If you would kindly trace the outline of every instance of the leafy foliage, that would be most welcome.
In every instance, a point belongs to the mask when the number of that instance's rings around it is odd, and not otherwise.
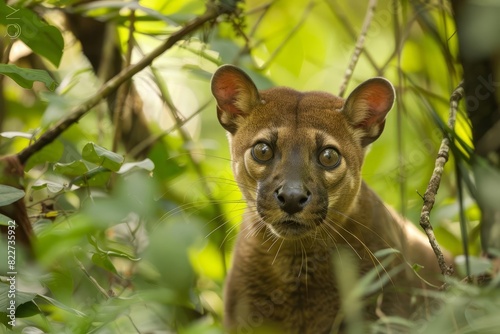
[[[47,72],[42,70],[28,69],[23,69],[18,67],[14,65],[6,64],[0,64],[0,73],[10,77],[12,79],[23,88],[32,88],[34,81],[39,81],[44,83],[49,90],[54,90],[56,86],[55,81],[49,76]]]
[[[10,38],[18,38],[37,54],[44,57],[56,67],[60,64],[64,46],[63,37],[59,29],[53,26],[48,24],[33,11],[27,8],[12,7],[3,2],[0,5],[0,22],[6,29],[6,35]]]
[[[237,63],[248,71],[260,89],[281,84],[303,90],[324,90],[337,94],[347,71],[352,75],[347,91],[368,77],[382,75],[397,85],[398,105],[389,116],[384,134],[369,150],[363,170],[364,179],[389,203],[417,223],[422,203],[419,193],[424,193],[443,133],[439,126],[448,115],[448,99],[461,78],[453,21],[447,4],[379,1],[356,67],[347,69],[368,3],[296,0],[292,7],[288,1],[248,0],[243,7],[238,1],[206,1],[207,7],[219,5],[236,10],[187,35],[131,80],[143,103],[142,112],[151,134],[130,132],[142,140],[130,149],[118,143],[116,134],[127,115],[109,116],[114,103],[100,105],[33,156],[25,163],[24,191],[0,184],[0,208],[25,196],[35,235],[33,258],[18,242],[16,252],[17,289],[16,298],[16,327],[11,326],[6,312],[8,283],[3,275],[0,285],[0,331],[72,333],[115,333],[141,332],[222,333],[222,287],[235,234],[244,205],[232,176],[224,133],[218,125],[209,88],[210,75],[221,63]],[[192,0],[124,2],[118,1],[38,1],[25,8],[0,3],[0,18],[3,54],[11,57],[11,63],[0,64],[0,80],[2,91],[0,122],[0,153],[17,154],[89,97],[98,92],[104,76],[93,70],[67,24],[62,23],[61,15],[87,17],[112,24],[101,31],[108,45],[118,45],[121,56],[133,64],[186,24],[204,14],[204,2]],[[498,280],[482,288],[452,279],[448,293],[439,293],[425,324],[397,318],[382,318],[370,325],[374,333],[383,333],[388,323],[398,324],[407,331],[431,333],[494,333],[500,325]],[[457,254],[464,254],[461,238],[468,240],[467,249],[476,256],[480,252],[477,230],[480,211],[466,192],[464,201],[467,235],[460,235],[455,169],[448,164],[431,219],[440,244]],[[470,129],[461,107],[455,131],[454,162],[467,170],[470,158]],[[374,271],[358,281],[351,298],[359,298],[387,277],[378,277]],[[44,69],[26,67],[33,55],[44,64]],[[0,273],[7,273],[7,260],[2,255]],[[28,57],[17,50],[23,43],[30,49]],[[0,225],[7,225],[11,217],[0,215]],[[112,67],[102,52],[104,67]],[[7,249],[6,240],[1,238],[0,249]],[[13,18],[19,18],[20,26],[12,26]],[[486,268],[482,263],[473,268]]]

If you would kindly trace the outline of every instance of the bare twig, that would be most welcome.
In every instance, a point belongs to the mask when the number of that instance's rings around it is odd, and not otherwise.
[[[3,64],[8,64],[10,52],[13,44],[10,39],[0,38],[0,49],[1,57],[0,62]],[[3,123],[6,111],[6,105],[4,93],[4,75],[0,75],[0,109],[3,112],[0,112],[0,132],[3,127]]]
[[[343,10],[338,6],[336,1],[326,1],[326,4],[330,7],[332,14],[336,16],[345,28],[350,37],[355,41],[357,40],[357,33],[350,21]],[[374,59],[369,52],[365,49],[362,50],[368,61],[378,74],[376,75],[381,75],[384,73],[381,69],[376,63]]]
[[[12,40],[8,39],[4,39],[7,41],[6,45],[0,44],[1,47],[0,50],[2,52],[1,63],[4,64],[8,64],[9,62],[11,49],[12,49],[13,44]],[[3,80],[3,75],[2,78]]]
[[[130,90],[131,84],[131,80],[129,79],[118,89],[115,107],[113,111],[113,123],[115,130],[113,141],[112,149],[115,153],[117,150],[121,135],[122,127],[122,118],[124,114],[123,110],[126,106],[126,101]],[[127,45],[127,49],[123,66],[123,68],[127,68],[131,63],[133,46],[134,46],[135,17],[135,10],[131,10],[129,17],[129,32]]]
[[[258,45],[261,41],[252,46],[252,41],[265,16],[268,14],[270,9],[274,2],[270,2],[259,6],[245,13],[246,17],[247,16],[261,12],[259,16],[247,35],[240,26],[236,26],[235,28],[245,41],[245,43],[233,60],[233,64],[237,65],[242,56],[249,54],[252,48]]]
[[[344,95],[348,83],[352,75],[360,55],[364,47],[364,44],[367,33],[374,15],[375,9],[377,4],[377,0],[370,0],[364,20],[361,32],[356,43],[355,49],[353,53],[349,64],[346,70],[338,95],[341,97]]]
[[[444,166],[448,160],[450,147],[450,140],[446,133],[445,133],[438,152],[438,155],[435,162],[435,167],[427,188],[423,198],[424,202],[421,212],[420,220],[419,222],[426,234],[437,258],[441,271],[444,276],[451,276],[453,273],[453,267],[447,265],[443,254],[434,234],[433,228],[430,222],[430,213],[435,202],[435,198],[440,185],[441,176],[443,175]],[[454,91],[450,99],[450,107],[448,123],[448,128],[453,129],[455,124],[457,114],[458,104],[459,100],[464,96],[463,81]]]
[[[133,159],[137,159],[140,152],[141,152],[154,144],[177,129],[179,127],[183,126],[190,121],[205,109],[212,101],[210,100],[205,103],[193,113],[185,118],[179,123],[177,123],[169,128],[161,132],[156,134],[152,134],[139,143],[129,151],[127,155],[133,158]]]
[[[219,5],[209,5],[205,13],[189,22],[182,28],[175,32],[163,43],[136,63],[123,70],[118,74],[101,86],[98,92],[81,104],[74,108],[68,116],[60,121],[40,137],[38,141],[26,148],[18,154],[19,161],[23,164],[34,154],[53,141],[70,126],[80,120],[88,111],[113,92],[121,85],[153,62],[153,60],[169,49],[179,41],[205,24],[221,15],[230,13],[234,8]]]
[[[404,73],[401,64],[403,39],[402,41],[399,16],[399,12],[397,9],[398,4],[397,0],[393,0],[392,4],[393,6],[393,16],[394,34],[395,50],[397,58],[398,85],[396,85],[396,96],[400,98],[396,98],[397,111],[396,116],[397,124],[396,131],[398,158],[398,173],[400,177],[399,187],[400,203],[401,203],[400,212],[404,218],[406,215],[407,203],[406,198],[407,188],[405,164],[403,126],[402,127],[403,116],[406,110],[405,105],[402,98],[404,81],[403,77]]]
[[[154,66],[150,66],[161,93],[163,100],[167,106],[170,113],[174,119],[176,129],[179,133],[185,145],[188,154],[187,155],[191,164],[199,178],[204,195],[213,205],[213,209],[215,213],[215,217],[222,221],[217,230],[224,236],[227,234],[226,229],[224,214],[220,205],[213,195],[202,167],[192,152],[189,148],[189,144],[192,140],[189,134],[183,126],[187,120],[183,117],[173,103],[170,96],[165,83],[163,79]],[[225,243],[222,241],[220,245],[221,249],[221,260],[223,267],[225,273],[227,271]]]
[[[111,78],[114,65],[117,60],[115,56],[115,50],[117,43],[116,32],[116,28],[114,24],[108,23],[105,28],[104,35],[104,41],[101,55],[99,63],[100,65],[97,70],[97,75],[98,79],[104,82]],[[104,122],[107,109],[106,103],[101,102],[97,107],[97,134],[97,142],[101,144],[107,131],[104,128],[105,122]]]
[[[300,29],[306,20],[313,8],[317,4],[313,1],[310,1],[304,11],[302,16],[300,20],[290,32],[285,37],[281,43],[273,52],[268,59],[263,65],[259,66],[259,70],[263,70],[267,68],[283,49],[284,47],[290,40]]]
[[[75,261],[76,261],[80,269],[94,286],[105,298],[105,299],[109,299],[113,296],[110,296],[108,293],[97,281],[86,269],[82,262],[75,257]]]

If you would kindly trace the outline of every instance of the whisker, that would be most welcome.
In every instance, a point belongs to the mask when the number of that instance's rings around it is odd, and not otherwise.
[[[341,266],[342,264],[342,257],[340,256],[340,252],[336,241],[334,236],[327,230],[326,226],[322,225],[320,225],[322,231],[326,233],[330,238],[333,242],[333,244],[337,253]],[[324,243],[326,244],[326,242],[324,239]],[[336,232],[338,233],[337,230]],[[326,247],[328,247],[327,245]]]
[[[388,270],[384,267],[383,263],[379,260],[369,248],[358,236],[347,229],[341,225],[332,220],[328,220],[333,224],[334,224],[350,235],[359,242],[359,243],[367,253],[375,269],[380,266],[385,274],[388,275],[390,281],[392,285],[396,285],[395,284],[389,274]],[[359,254],[343,235],[336,230],[333,226],[327,225],[329,227],[339,235],[350,247],[358,256],[361,260],[363,258]],[[379,272],[377,268],[377,277],[382,278]],[[393,247],[388,246],[391,248]]]
[[[301,266],[299,271],[298,278],[301,275],[304,263],[305,261],[305,280],[306,294],[306,298],[308,298],[308,265],[307,252],[303,244],[302,240],[300,240],[301,251],[301,259],[302,257]]]
[[[362,257],[355,248],[351,244],[335,227],[328,224],[326,224],[325,228],[328,227],[333,231],[346,242],[344,243],[347,244],[361,261]],[[327,220],[341,228],[346,232],[353,236],[356,240],[360,242],[360,243],[364,248],[370,252],[370,251],[366,245],[350,231],[343,227],[339,224],[336,224],[333,220],[329,219]],[[333,239],[334,239],[333,235],[331,235]]]
[[[226,235],[225,236],[221,242],[219,246],[219,248],[223,248],[222,247],[225,243],[227,240],[227,239],[238,226],[237,225],[233,225],[226,231]]]
[[[272,265],[274,265],[274,263],[276,260],[278,255],[285,240],[285,239],[282,238],[281,241],[280,246],[279,246],[275,256],[271,264]]]
[[[383,242],[384,242],[387,247],[389,248],[393,248],[377,231],[371,228],[347,215],[339,211],[335,210],[336,213],[342,216],[347,219],[351,222],[354,222],[359,227],[361,227],[365,229],[376,236],[377,237]],[[386,208],[385,208],[386,210],[388,209]]]

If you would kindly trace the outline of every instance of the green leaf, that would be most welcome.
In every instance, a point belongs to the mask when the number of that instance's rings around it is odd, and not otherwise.
[[[6,283],[2,283],[0,286],[0,310],[5,311],[9,307],[11,299],[9,295],[11,294],[10,284]],[[32,301],[36,297],[36,293],[23,292],[16,289],[15,294],[15,304],[16,308],[25,303]]]
[[[424,268],[423,266],[417,263],[415,263],[412,265],[412,269],[416,272],[418,272]]]
[[[24,318],[33,316],[41,313],[41,311],[37,305],[34,301],[29,301],[18,306],[16,310],[16,318]]]
[[[56,163],[53,168],[55,172],[57,172],[64,175],[71,176],[80,176],[88,172],[88,168],[82,160],[77,160],[79,161],[75,161],[68,163]]]
[[[129,249],[122,244],[118,242],[113,242],[109,240],[106,241],[107,244],[106,249],[101,248],[95,238],[91,236],[89,239],[89,243],[93,245],[96,250],[99,254],[103,254],[109,256],[124,258],[134,262],[140,261],[142,259],[133,256],[126,251],[133,251]],[[109,244],[114,244],[115,248],[109,248]]]
[[[33,135],[34,134],[29,133],[13,131],[5,131],[7,132],[2,132],[1,131],[0,136],[11,139],[16,137],[20,137],[28,139],[32,139]]]
[[[82,154],[83,159],[109,169],[110,170],[115,172],[119,170],[124,160],[123,156],[108,150],[102,147],[91,142],[85,145],[83,149]]]
[[[148,158],[144,159],[143,161],[127,163],[123,164],[117,173],[119,174],[123,174],[135,168],[143,169],[148,171],[152,171],[155,167],[154,163]]]
[[[87,315],[86,314],[82,312],[68,306],[54,299],[47,296],[38,294],[36,299],[41,299],[61,309],[76,315],[80,317],[84,317]]]
[[[71,257],[74,249],[82,246],[85,242],[86,236],[95,230],[93,221],[90,217],[86,217],[82,215],[77,214],[72,216],[71,221],[71,225],[69,225],[69,221],[63,221],[58,224],[47,225],[39,235],[37,235],[37,241],[34,245],[38,261],[46,265],[59,261],[63,258]]]
[[[31,89],[35,81],[39,81],[44,83],[47,88],[52,91],[57,87],[57,84],[48,73],[48,72],[44,70],[34,69],[29,69],[21,68],[11,64],[0,64],[0,74],[4,74],[14,80],[20,86],[27,89]]]
[[[25,196],[25,192],[22,190],[9,186],[4,185],[0,185],[0,206],[4,206],[13,203],[22,198]]]
[[[174,155],[173,151],[165,142],[159,142],[154,145],[149,154],[149,157],[155,165],[155,176],[161,179],[173,179],[178,176],[182,174],[186,169],[185,165],[178,162]]]
[[[492,267],[492,263],[489,259],[472,256],[468,257],[470,268],[470,275],[480,275],[491,271]],[[460,255],[455,258],[455,264],[460,274],[465,275],[463,274],[467,272],[466,267],[466,256]]]
[[[56,28],[48,24],[37,16],[38,15],[28,8],[15,8],[2,1],[0,4],[0,24],[6,26],[6,37],[13,39],[20,39],[37,54],[44,57],[51,62],[54,66],[58,67],[63,53],[64,41],[61,32]]]
[[[187,224],[179,221],[160,227],[151,234],[149,247],[145,255],[145,260],[151,262],[156,268],[161,276],[161,286],[169,288],[179,293],[179,299],[183,296],[187,296],[195,275],[188,256],[188,249],[194,246],[196,242],[202,235],[200,230],[198,224],[194,223]],[[163,254],[170,254],[167,257]]]
[[[46,146],[36,153],[29,158],[25,166],[25,170],[28,171],[38,164],[53,163],[58,161],[62,156],[64,149],[63,144],[58,140],[57,140]]]
[[[51,192],[53,193],[57,193],[61,191],[65,188],[65,185],[51,181],[43,180],[38,180],[33,184],[32,188],[37,190],[41,189],[46,188]]]
[[[137,2],[110,1],[97,1],[91,2],[84,3],[76,7],[75,11],[78,13],[83,13],[87,15],[94,10],[101,10],[106,9],[118,11],[122,11],[127,8],[127,9],[134,10],[146,13],[149,17],[166,22],[168,24],[173,26],[177,26],[179,24],[173,20],[168,16],[163,15],[157,11],[141,5]],[[144,15],[140,15],[137,19],[144,19]]]
[[[140,261],[141,259],[142,258],[134,257],[132,256],[120,251],[116,251],[110,250],[111,251],[106,251],[106,253],[108,256],[112,256],[116,257],[125,258],[131,261],[136,262]]]
[[[101,186],[105,185],[108,181],[111,174],[110,169],[103,167],[97,167],[90,170],[82,175],[78,176],[71,180],[71,184],[79,186]]]
[[[118,274],[113,264],[107,255],[103,253],[94,253],[92,257],[92,262],[96,265],[106,270],[115,274]]]
[[[382,249],[375,252],[374,254],[377,258],[381,259],[393,254],[400,254],[400,251],[396,250],[398,249],[390,248],[385,248],[387,249]]]
[[[11,307],[15,307],[15,317],[18,318],[28,317],[40,313],[40,310],[33,300],[36,296],[36,293],[30,292],[24,292],[17,290],[15,292],[15,299],[12,299],[12,293],[10,289],[10,284],[0,284],[0,322],[7,326],[8,328],[12,328],[8,323],[13,320],[8,315],[11,311],[7,308]],[[14,305],[11,304],[11,300],[16,300]]]
[[[14,220],[9,217],[2,214],[0,214],[0,226],[8,226],[10,221],[12,221]]]

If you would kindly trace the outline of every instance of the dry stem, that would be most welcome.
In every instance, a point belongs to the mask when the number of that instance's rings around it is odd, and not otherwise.
[[[435,163],[435,167],[427,188],[423,197],[424,203],[421,212],[420,220],[419,222],[426,234],[437,258],[441,271],[444,276],[451,276],[454,272],[453,267],[447,265],[443,254],[434,234],[433,228],[430,222],[430,213],[434,205],[436,195],[438,191],[445,164],[448,160],[450,147],[450,140],[447,134],[445,133],[441,143]],[[461,82],[453,93],[450,99],[450,107],[448,125],[449,129],[453,129],[456,119],[459,100],[463,97],[464,91]]]
[[[343,97],[350,79],[351,78],[360,55],[364,47],[364,44],[367,33],[374,15],[375,9],[377,4],[377,0],[370,0],[364,20],[361,32],[356,43],[355,49],[351,57],[351,59],[344,76],[342,84],[341,84],[338,96]]]
[[[127,80],[117,91],[117,96],[114,110],[113,111],[113,123],[115,127],[112,149],[113,153],[117,151],[120,139],[122,128],[122,119],[124,114],[124,110],[127,98],[132,84],[131,80]],[[126,68],[130,66],[132,59],[132,52],[134,44],[135,20],[135,10],[131,10],[129,17],[129,32],[127,46],[123,68]]]
[[[336,1],[327,1],[326,4],[330,7],[332,14],[336,16],[345,28],[346,31],[353,40],[357,42],[357,33],[355,29],[347,16],[340,6],[339,7]],[[364,49],[360,51],[362,51],[370,64],[375,70],[379,76],[383,74],[382,70],[376,63],[374,59],[368,50]]]

